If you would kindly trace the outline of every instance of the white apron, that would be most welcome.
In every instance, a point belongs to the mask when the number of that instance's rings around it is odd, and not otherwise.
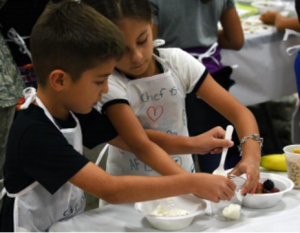
[[[67,183],[60,188],[55,194],[51,194],[42,186],[36,181],[20,192],[15,194],[7,193],[9,197],[15,198],[14,207],[14,231],[45,231],[54,223],[74,216],[82,212],[85,207],[85,197],[83,191],[70,183]],[[26,88],[24,91],[32,101],[36,100],[39,106],[44,110],[45,114],[60,131],[77,152],[82,153],[82,136],[80,124],[76,117],[71,113],[76,122],[76,127],[68,129],[59,129],[53,118],[41,101],[31,93],[36,91],[32,88]]]
[[[167,70],[162,74],[156,75],[152,77],[132,80],[128,83],[126,88],[127,92],[128,100],[133,111],[145,129],[153,129],[172,134],[184,136],[188,136],[187,122],[185,106],[185,98],[186,94],[184,85],[172,70],[164,61],[164,60],[155,55],[154,56]],[[107,172],[113,175],[136,175],[157,176],[160,175],[150,167],[141,161],[132,153],[125,151],[113,146],[110,146],[107,161]],[[176,155],[171,156],[183,169],[189,172],[195,172],[194,165],[191,155]]]

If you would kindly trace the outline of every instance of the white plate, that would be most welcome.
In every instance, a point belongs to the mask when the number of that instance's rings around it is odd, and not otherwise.
[[[255,1],[251,3],[251,5],[257,8],[260,13],[263,13],[269,11],[273,11],[280,12],[284,10],[286,6],[286,4],[285,2],[277,1],[271,1],[266,0],[262,1]]]

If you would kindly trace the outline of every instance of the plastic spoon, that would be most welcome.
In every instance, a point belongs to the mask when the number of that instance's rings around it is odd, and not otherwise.
[[[224,147],[222,151],[221,160],[220,158],[220,163],[217,169],[213,171],[213,174],[227,176],[227,174],[224,169],[224,164],[226,157],[228,149]],[[231,139],[233,131],[233,129],[234,129],[232,125],[228,125],[226,129],[225,138],[226,139]]]

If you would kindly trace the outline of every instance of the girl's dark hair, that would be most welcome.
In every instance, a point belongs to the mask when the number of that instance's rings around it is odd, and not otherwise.
[[[144,20],[148,22],[152,22],[152,9],[149,1],[147,0],[82,0],[82,2],[86,3],[92,7],[97,11],[116,24],[123,18],[131,18]]]

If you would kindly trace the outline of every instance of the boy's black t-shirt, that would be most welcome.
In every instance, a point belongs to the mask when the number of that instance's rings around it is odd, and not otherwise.
[[[90,161],[79,153],[70,145],[62,134],[50,120],[46,116],[43,109],[35,105],[31,104],[28,109],[21,111],[11,127],[7,146],[6,159],[4,167],[4,183],[6,190],[10,193],[17,193],[36,181],[37,181],[46,189],[53,194]],[[90,149],[102,143],[108,142],[116,137],[117,133],[105,115],[102,115],[94,109],[87,115],[75,114],[80,122],[83,138],[83,144]],[[13,231],[13,214],[14,198],[4,197],[0,220],[1,232]],[[62,128],[74,128],[76,124],[72,116],[66,121],[55,119],[58,126]]]

